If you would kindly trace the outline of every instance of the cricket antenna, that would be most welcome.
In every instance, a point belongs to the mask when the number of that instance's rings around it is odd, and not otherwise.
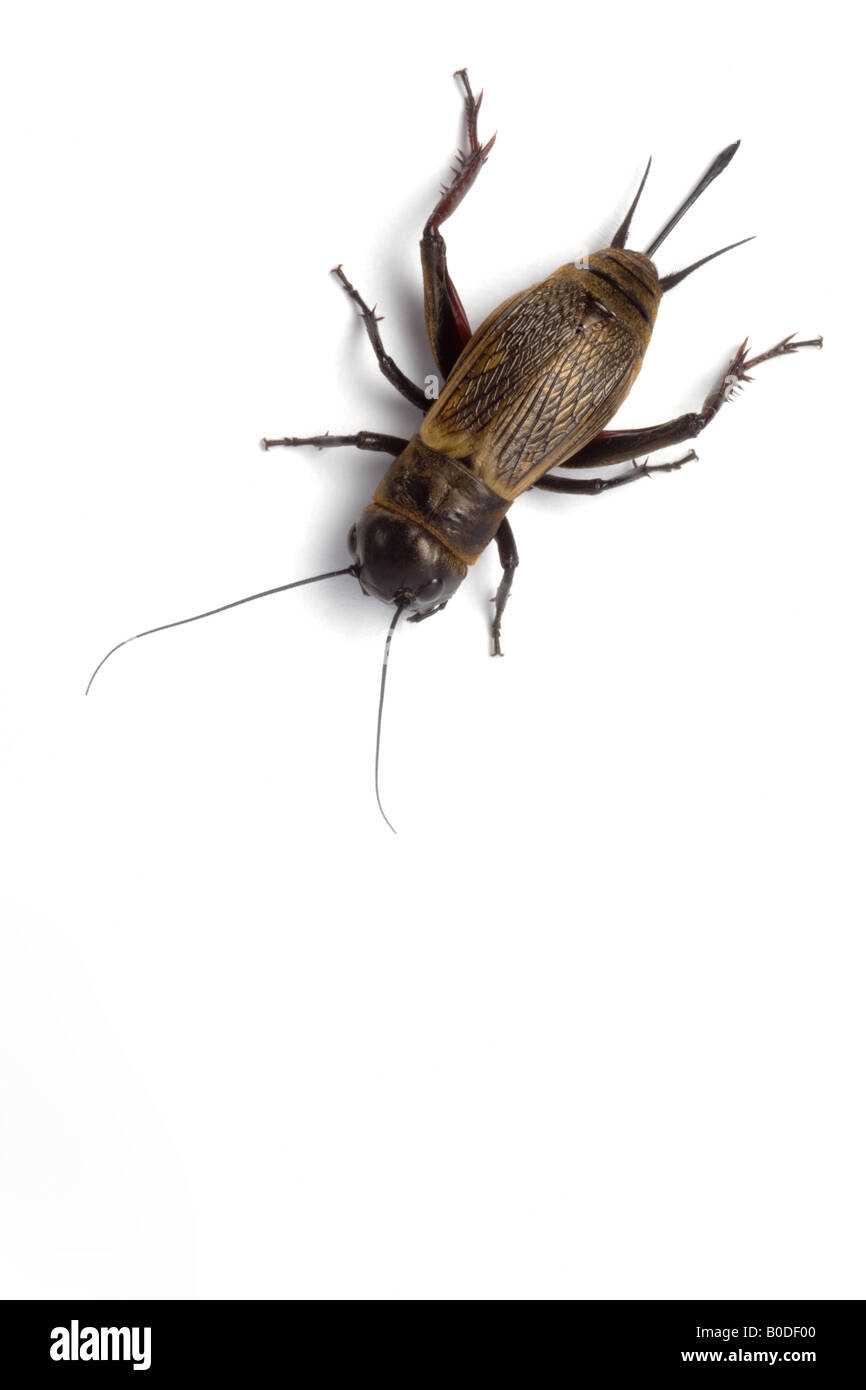
[[[398,621],[406,605],[398,604],[395,614],[390,624],[386,638],[383,659],[378,710],[375,758],[375,787],[376,797],[380,812],[385,822],[396,836],[396,831],[383,809],[379,788],[379,769],[381,738],[382,720],[387,670],[392,637]]]
[[[199,620],[227,610],[271,595],[344,574],[357,575],[357,566],[352,566],[310,577],[256,593],[192,616],[143,631],[117,644],[107,652],[94,670],[87,685],[85,695],[89,694],[90,689],[96,676],[109,657],[125,645],[142,637]]]
[[[650,157],[640,184],[633,201],[620,227],[616,233],[611,243],[611,248],[624,248],[626,243],[631,221],[646,182],[652,161],[652,157]]]
[[[699,182],[668,221],[644,254],[651,259],[658,248],[677,224],[682,217],[720,173],[727,167],[737,150],[740,142],[736,141],[724,149],[717,157]]]

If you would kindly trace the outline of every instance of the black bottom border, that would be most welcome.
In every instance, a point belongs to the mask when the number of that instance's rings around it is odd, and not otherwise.
[[[562,1376],[562,1361],[577,1374],[697,1375],[712,1367],[828,1375],[855,1372],[863,1340],[863,1300],[745,1301],[562,1301],[551,1304],[543,1319],[561,1330],[558,1337],[538,1336],[533,1317],[512,1314],[507,1332],[492,1336],[483,1329],[488,1316],[473,1309],[470,1351],[458,1350],[439,1324],[433,1337],[412,1335],[418,1304],[408,1300],[404,1312],[382,1324],[375,1300],[364,1300],[363,1322],[352,1336],[342,1335],[341,1324],[359,1321],[342,1300],[324,1310],[321,1301],[9,1301],[0,1305],[4,1376],[8,1385],[60,1383],[69,1378],[133,1377],[132,1384],[167,1383],[193,1377],[198,1384],[211,1377],[258,1385],[261,1374],[282,1375],[307,1369],[311,1356],[314,1374],[384,1371],[411,1381],[418,1374],[490,1374],[501,1363],[506,1372]]]

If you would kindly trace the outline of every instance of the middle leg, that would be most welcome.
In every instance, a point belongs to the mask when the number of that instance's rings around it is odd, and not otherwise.
[[[408,378],[385,351],[378,327],[381,316],[376,316],[375,307],[371,309],[348,279],[339,264],[332,271],[351,300],[359,307],[367,334],[376,356],[381,372],[402,395],[423,412],[429,408],[430,403],[423,390]]]
[[[609,479],[580,479],[564,478],[548,475],[541,478],[533,485],[537,488],[563,493],[592,495],[630,483],[659,471],[676,471],[686,463],[697,459],[697,454],[691,449],[683,458],[652,466],[646,463],[639,465],[635,462],[631,471]]]

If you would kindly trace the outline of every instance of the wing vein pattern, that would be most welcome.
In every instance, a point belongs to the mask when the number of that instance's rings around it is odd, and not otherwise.
[[[505,497],[514,498],[545,472],[579,450],[606,425],[626,395],[641,365],[642,347],[633,330],[590,294],[578,270],[548,278],[502,304],[469,341],[424,426],[423,437],[431,446],[458,457],[463,450],[472,468],[493,490]]]

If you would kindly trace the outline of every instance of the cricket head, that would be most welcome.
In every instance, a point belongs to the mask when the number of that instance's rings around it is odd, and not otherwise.
[[[426,616],[445,604],[456,591],[467,572],[467,567],[430,532],[420,525],[375,503],[366,508],[357,523],[349,530],[348,543],[356,574],[363,591],[387,604],[395,604],[402,610],[409,610],[416,619]]]

